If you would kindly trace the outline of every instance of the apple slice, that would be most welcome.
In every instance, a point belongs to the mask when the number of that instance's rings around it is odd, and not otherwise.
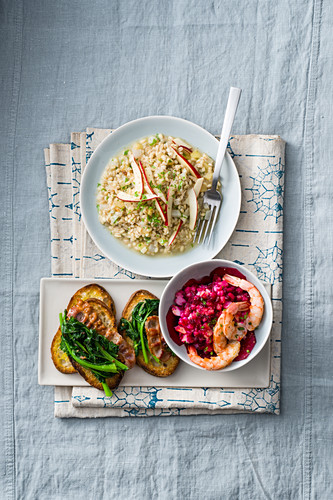
[[[144,179],[144,185],[146,190],[151,193],[155,195],[156,198],[161,198],[161,200],[165,203],[167,203],[167,200],[164,194],[161,190],[157,188],[153,189],[149,183],[153,183],[153,176],[150,170],[150,168],[145,169],[142,164],[143,163],[139,162],[140,167],[143,173]]]
[[[168,190],[167,197],[167,214],[168,226],[171,222],[172,218],[172,213],[173,199],[174,189],[171,185]]]
[[[175,239],[178,234],[183,223],[183,221],[181,220],[178,225],[177,228],[171,236],[168,242],[168,246],[171,246],[173,243]]]
[[[142,197],[141,201],[146,200],[151,200],[159,198],[160,197],[156,194],[148,193],[144,193]]]
[[[154,194],[155,195],[148,193],[143,195],[143,196],[141,199],[138,197],[131,195],[133,194],[125,193],[120,191],[120,192],[117,193],[117,198],[123,201],[128,202],[140,202],[154,199],[158,198],[158,196]]]
[[[139,201],[142,197],[144,185],[143,180],[143,175],[141,170],[132,153],[130,155],[130,162],[133,170],[134,176],[134,180],[135,188],[139,195]]]
[[[197,198],[195,192],[193,188],[190,188],[188,192],[188,199],[190,215],[189,222],[189,227],[192,231],[194,229],[196,224],[198,212],[198,203]]]
[[[199,198],[198,197],[200,193],[204,178],[202,177],[198,179],[197,180],[194,185],[193,188],[197,198]]]
[[[172,142],[174,142],[176,145],[181,147],[191,153],[192,151],[192,149],[190,145],[183,140],[179,138],[175,138]]]
[[[125,193],[120,191],[120,192],[117,193],[117,198],[125,202],[137,202],[141,201],[139,197],[136,197],[128,193]]]
[[[156,187],[154,191],[156,193],[158,193],[158,197],[161,198],[162,201],[166,204],[167,204],[167,199],[164,194],[160,189]]]
[[[172,147],[172,148],[176,154],[178,159],[181,164],[182,165],[189,169],[194,176],[199,179],[201,176],[195,167],[182,156],[176,149]]]
[[[141,170],[143,175],[144,187],[151,197],[148,199],[158,198],[160,197],[153,189],[151,186],[149,181],[147,172],[140,161],[139,162],[139,166]]]
[[[141,171],[143,175],[144,183],[144,187],[149,193],[154,194],[156,194],[155,193],[151,187],[149,181],[147,173],[140,160],[139,162],[139,166]]]
[[[155,198],[155,204],[157,209],[160,214],[165,225],[168,226],[168,221],[167,214],[164,212],[160,203],[157,198],[156,200]]]

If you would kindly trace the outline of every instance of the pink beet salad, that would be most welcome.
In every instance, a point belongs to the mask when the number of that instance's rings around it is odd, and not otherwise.
[[[223,280],[223,276],[226,272],[244,278],[236,269],[230,269],[218,268],[208,277],[206,277],[199,281],[193,280],[186,283],[184,287],[176,293],[174,303],[171,308],[173,318],[169,317],[168,326],[170,334],[174,341],[178,344],[193,345],[196,349],[199,355],[203,357],[210,357],[215,355],[213,347],[213,333],[214,327],[223,309],[227,308],[231,302],[250,302],[250,298],[248,293],[240,288],[234,286]],[[247,358],[255,345],[256,341],[254,332],[248,332],[246,336],[241,340],[241,350],[235,361]],[[245,319],[246,312],[241,312],[238,321]]]

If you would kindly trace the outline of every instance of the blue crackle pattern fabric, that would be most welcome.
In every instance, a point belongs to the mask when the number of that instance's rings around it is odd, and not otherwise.
[[[165,2],[150,0],[71,0],[1,0],[0,5],[0,64],[1,70],[0,121],[1,180],[0,184],[1,306],[3,322],[0,332],[1,357],[0,370],[0,499],[52,499],[95,498],[218,500],[288,499],[329,500],[333,498],[332,444],[333,438],[332,401],[332,229],[332,83],[333,71],[332,38],[333,12],[331,0],[281,0],[277,2],[258,0],[172,0]],[[40,277],[51,275],[50,231],[43,151],[51,142],[69,143],[71,131],[83,131],[88,124],[99,128],[116,127],[141,115],[168,114],[188,119],[218,135],[229,86],[240,86],[243,91],[233,130],[234,134],[279,134],[286,142],[284,210],[282,363],[280,401],[280,415],[254,413],[226,415],[167,416],[159,418],[54,419],[53,388],[37,386],[39,293]]]

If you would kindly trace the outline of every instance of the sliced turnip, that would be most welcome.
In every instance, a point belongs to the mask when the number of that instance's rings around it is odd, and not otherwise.
[[[178,225],[176,230],[174,232],[169,239],[168,244],[168,246],[171,246],[173,243],[178,234],[183,223],[183,221],[181,220]]]
[[[142,171],[139,166],[134,157],[131,153],[129,157],[130,158],[130,162],[133,170],[134,175],[134,179],[135,189],[138,193],[139,200],[140,199],[141,199],[143,192],[144,185],[143,180],[143,176]]]
[[[193,189],[195,193],[197,198],[198,198],[199,195],[202,187],[203,181],[204,180],[201,176],[201,178],[197,179],[193,187]]]
[[[188,199],[190,216],[189,221],[189,227],[192,231],[194,229],[196,224],[198,212],[198,203],[197,198],[195,192],[193,188],[190,188],[188,192]]]
[[[179,161],[184,167],[188,168],[195,177],[199,179],[201,176],[200,174],[194,166],[187,160],[173,147],[172,148],[176,154]]]
[[[175,316],[181,316],[182,312],[182,310],[178,307],[180,306],[173,305],[172,307],[172,311]]]

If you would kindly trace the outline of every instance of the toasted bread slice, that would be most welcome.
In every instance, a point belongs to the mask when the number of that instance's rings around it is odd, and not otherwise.
[[[93,307],[93,311],[97,314],[98,318],[102,323],[105,326],[113,332],[117,332],[115,316],[109,307],[104,303],[98,299],[94,298],[88,299],[84,301]],[[80,375],[92,386],[103,391],[103,387],[101,383],[91,371],[87,368],[83,367],[69,356],[69,359],[73,366]],[[110,389],[115,389],[119,384],[123,376],[123,371],[117,373],[106,379],[106,382]]]
[[[84,301],[88,299],[95,298],[103,301],[110,310],[115,318],[116,312],[113,300],[107,291],[102,286],[95,284],[89,284],[78,290],[72,297],[67,307],[67,311],[73,306],[77,304],[78,300],[82,300]],[[51,354],[55,367],[61,372],[67,374],[77,373],[75,369],[68,357],[60,348],[61,338],[61,331],[59,327],[53,339],[51,346]]]
[[[179,364],[179,358],[174,354],[165,362],[158,363],[148,354],[149,360],[146,364],[141,350],[136,358],[137,364],[143,368],[149,374],[159,377],[167,377],[173,373]],[[132,316],[132,312],[136,305],[146,299],[158,299],[157,297],[147,290],[139,290],[132,294],[125,307],[121,316],[129,321],[130,321]],[[121,332],[121,333],[129,344],[133,346],[133,342],[131,338],[127,336],[125,332]]]
[[[68,374],[76,373],[76,371],[68,357],[66,353],[60,349],[60,345],[62,337],[61,331],[60,327],[59,327],[53,339],[51,346],[51,354],[53,362],[55,366],[59,371],[63,373]]]

